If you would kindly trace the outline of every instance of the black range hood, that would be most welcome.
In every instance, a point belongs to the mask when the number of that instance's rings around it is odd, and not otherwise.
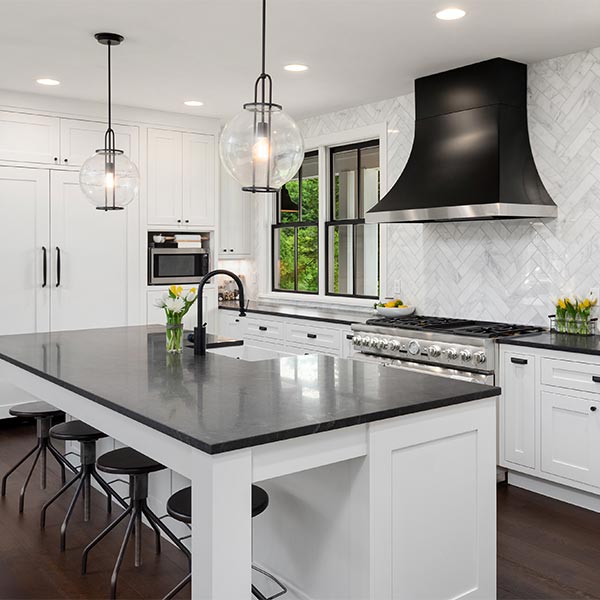
[[[406,167],[394,185],[378,204],[366,213],[366,223],[450,221],[557,217],[557,208],[547,192],[538,174],[531,151],[527,121],[527,65],[500,58],[490,60],[417,79],[415,85],[416,123],[413,146]]]

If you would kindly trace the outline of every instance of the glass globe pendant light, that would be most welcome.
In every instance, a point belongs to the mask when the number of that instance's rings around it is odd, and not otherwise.
[[[254,101],[243,105],[243,110],[226,124],[221,134],[219,148],[221,160],[229,174],[242,185],[242,190],[252,192],[276,192],[296,175],[304,158],[304,149],[302,136],[297,125],[283,110],[282,106],[272,102],[272,78],[266,71],[266,0],[262,0],[262,70],[254,85]]]
[[[111,68],[111,47],[119,45],[124,40],[123,36],[113,33],[98,33],[94,36],[100,44],[108,46],[108,124],[104,139],[104,147],[98,150],[89,158],[82,165],[79,175],[80,186],[89,201],[99,210],[108,211],[121,210],[135,199],[138,193],[140,179],[137,167],[122,151],[116,148],[114,131],[112,127]]]

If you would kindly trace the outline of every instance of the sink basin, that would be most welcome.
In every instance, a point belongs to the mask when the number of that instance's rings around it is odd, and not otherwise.
[[[279,358],[283,354],[276,351],[252,346],[242,345],[240,346],[236,346],[226,347],[207,349],[207,353],[213,354],[217,354],[246,361],[258,361]]]

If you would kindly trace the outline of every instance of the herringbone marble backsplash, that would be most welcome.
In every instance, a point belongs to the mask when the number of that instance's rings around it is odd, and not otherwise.
[[[559,208],[559,216],[556,220],[386,225],[389,229],[387,250],[388,290],[392,290],[394,281],[400,281],[403,298],[415,304],[420,312],[438,315],[545,324],[552,309],[550,295],[573,291],[584,293],[600,285],[600,48],[534,64],[529,67],[529,126],[533,152],[542,180]],[[413,139],[414,95],[409,95],[306,119],[300,123],[306,138],[383,122],[388,125],[388,188],[397,180],[408,158]]]

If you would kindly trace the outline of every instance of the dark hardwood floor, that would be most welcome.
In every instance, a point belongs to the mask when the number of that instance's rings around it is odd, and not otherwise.
[[[80,502],[69,525],[66,552],[59,552],[59,530],[71,497],[70,491],[48,509],[46,529],[40,531],[39,518],[41,506],[60,485],[60,472],[53,459],[49,459],[48,487],[45,491],[40,490],[38,471],[34,473],[26,495],[24,514],[18,513],[18,495],[27,469],[22,467],[9,478],[6,497],[0,499],[0,599],[43,599],[108,598],[111,573],[124,532],[124,525],[120,525],[91,552],[86,576],[80,574],[82,548],[121,511],[115,505],[111,516],[106,513],[106,499],[94,490],[92,498],[92,517],[89,523],[83,523],[83,510]],[[145,527],[143,542],[143,565],[136,569],[133,565],[133,545],[131,541],[119,578],[118,599],[161,598],[187,574],[186,559],[179,550],[165,540],[160,556],[155,554],[153,533]],[[0,423],[0,476],[35,444],[35,429],[30,424]],[[176,597],[189,599],[189,587]]]
[[[64,497],[49,511],[46,530],[39,529],[39,509],[59,483],[59,472],[53,461],[49,461],[49,485],[46,491],[40,491],[37,475],[31,482],[23,515],[18,514],[18,495],[25,469],[21,468],[9,481],[6,498],[0,499],[0,599],[44,599],[107,598],[111,571],[123,533],[122,525],[91,553],[88,576],[80,575],[81,550],[109,521],[103,497],[94,491],[91,522],[83,524],[81,505],[76,511],[70,525],[66,553],[61,553],[58,548],[59,528],[70,498]],[[498,488],[498,598],[509,600],[567,600],[600,598],[600,515],[509,486]],[[166,541],[161,555],[155,556],[152,533],[145,530],[143,565],[136,569],[133,565],[133,547],[131,543],[121,572],[118,594],[120,599],[161,598],[186,574],[186,559]],[[0,476],[35,443],[35,430],[30,424],[0,423]],[[188,587],[178,598],[190,597]],[[113,516],[119,513],[115,506]]]

